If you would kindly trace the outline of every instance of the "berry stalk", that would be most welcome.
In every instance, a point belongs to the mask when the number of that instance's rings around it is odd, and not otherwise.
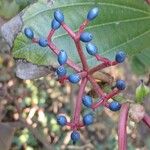
[[[99,101],[95,103],[90,107],[93,109],[95,109],[101,106],[102,105],[106,106],[105,105],[105,104],[107,101],[108,100],[118,94],[119,94],[120,90],[116,89],[113,90],[113,91],[99,99]]]
[[[82,63],[82,65],[85,71],[86,70],[87,71],[88,70],[88,66],[87,63],[86,58],[83,52],[80,41],[78,39],[77,43],[75,40],[75,43],[77,50],[78,53]]]
[[[75,71],[80,72],[81,70],[81,68],[71,60],[69,58],[67,61],[67,65],[74,69]],[[54,46],[56,45],[51,42],[49,42],[48,45],[51,50],[57,55],[58,55],[60,51],[56,46]]]
[[[143,119],[142,120],[150,129],[150,116],[147,114],[145,114]]]
[[[73,123],[75,126],[79,124],[80,119],[80,115],[82,104],[82,99],[86,85],[88,80],[86,79],[88,78],[83,78],[85,79],[82,79],[80,86],[79,91],[76,102],[76,104],[73,116]]]
[[[119,119],[118,128],[118,149],[121,150],[127,150],[127,132],[126,134],[127,120],[128,118],[129,104],[127,103],[122,105]]]

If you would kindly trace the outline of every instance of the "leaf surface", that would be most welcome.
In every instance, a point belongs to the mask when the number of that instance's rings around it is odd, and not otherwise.
[[[94,42],[97,46],[100,54],[109,58],[114,59],[116,51],[123,49],[128,53],[128,57],[132,57],[140,53],[143,53],[146,49],[150,49],[150,8],[148,4],[142,0],[125,0],[127,1],[121,0],[88,0],[84,1],[80,0],[56,0],[53,5],[47,5],[39,2],[32,5],[24,11],[24,13],[22,17],[24,24],[22,31],[26,27],[31,27],[35,33],[36,37],[47,37],[49,31],[51,27],[51,23],[53,16],[54,11],[58,8],[62,10],[65,16],[65,22],[75,31],[77,31],[79,26],[83,21],[86,17],[87,13],[89,9],[95,6],[99,7],[100,11],[100,15],[92,22],[89,25],[85,30],[90,32],[94,35],[93,44]],[[36,44],[34,44],[29,40],[21,33],[17,37],[14,44],[13,53],[14,58],[22,58],[34,64],[41,65],[45,65],[58,66],[56,58],[52,52],[47,48],[42,48]],[[55,34],[53,38],[53,42],[59,47],[57,48],[66,50],[70,58],[75,62],[79,64],[80,62],[75,46],[73,42],[68,36],[66,32],[61,28]],[[88,62],[91,67],[96,64],[95,58],[87,54],[84,47],[84,43],[82,43],[84,51],[86,55]]]

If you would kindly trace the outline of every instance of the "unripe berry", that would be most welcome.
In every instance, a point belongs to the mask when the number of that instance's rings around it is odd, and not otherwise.
[[[71,134],[71,139],[74,143],[78,141],[79,139],[80,141],[80,136],[79,132],[75,131],[74,130]]]
[[[109,105],[109,109],[113,111],[117,111],[120,110],[121,106],[121,104],[119,102],[115,101],[111,102]]]
[[[67,120],[65,116],[61,115],[60,115],[58,116],[57,117],[57,123],[62,126],[65,126],[67,124]]]
[[[51,28],[55,30],[56,30],[62,25],[55,19],[53,19],[51,24]]]
[[[32,39],[33,39],[34,35],[34,34],[31,28],[25,28],[24,30],[24,34],[25,34],[27,38]]]
[[[89,125],[93,123],[93,115],[91,114],[87,114],[83,117],[83,121],[84,125]]]
[[[87,17],[88,20],[90,21],[94,19],[98,16],[99,10],[96,6],[95,8],[93,8],[90,10],[89,11]]]
[[[116,87],[120,90],[124,90],[126,88],[126,84],[124,80],[117,80],[116,83]]]
[[[63,50],[61,50],[58,55],[58,61],[60,65],[64,65],[67,61],[68,57],[66,52]]]
[[[45,47],[49,44],[48,43],[47,39],[43,38],[40,38],[39,40],[39,44],[41,47]]]
[[[78,74],[71,74],[73,75],[69,75],[68,78],[68,79],[70,82],[75,84],[79,82],[81,78],[80,77]]]
[[[67,72],[64,66],[59,66],[56,71],[58,76],[61,77],[61,76],[65,76]]]
[[[89,42],[86,46],[86,48],[87,52],[91,55],[95,55],[97,52],[97,48],[94,44],[90,43]]]
[[[54,12],[54,18],[61,24],[64,20],[64,16],[62,12],[58,9]]]
[[[87,95],[85,95],[84,97],[83,95],[82,102],[86,107],[90,108],[92,104],[92,97],[91,97]]]
[[[93,37],[91,33],[87,32],[83,32],[80,36],[80,40],[83,42],[90,42],[91,41]]]
[[[120,63],[124,62],[124,61],[126,57],[126,53],[123,51],[119,51],[116,55],[115,59],[116,61],[116,62]]]

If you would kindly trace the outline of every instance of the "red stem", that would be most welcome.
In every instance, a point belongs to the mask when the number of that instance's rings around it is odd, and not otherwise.
[[[88,74],[88,79],[92,85],[95,91],[99,97],[105,96],[104,95],[105,93],[103,91],[93,78],[89,75]]]
[[[102,105],[105,105],[108,100],[116,95],[120,92],[118,89],[114,89],[114,90],[105,96],[104,96],[101,98],[100,99],[98,102],[94,103],[91,107],[93,109],[95,109]]]
[[[74,41],[75,39],[76,34],[70,29],[70,27],[63,22],[61,23],[63,24],[61,24],[64,29],[68,34],[70,37],[71,35],[71,37]]]
[[[80,26],[78,33],[80,34],[84,31],[85,27],[89,24],[89,20],[86,19]]]
[[[129,104],[127,103],[123,104],[122,105],[119,119],[118,128],[118,149],[121,150],[127,150],[127,132],[126,134],[127,120],[128,118]]]
[[[71,60],[69,58],[67,61],[67,65],[74,69],[75,71],[80,72],[81,70],[81,68]],[[57,56],[59,52],[60,52],[58,48],[51,42],[49,42],[48,45],[51,50],[52,50]]]
[[[73,116],[73,124],[76,126],[74,127],[78,126],[80,119],[80,115],[82,104],[82,99],[84,91],[85,88],[88,80],[86,79],[88,78],[83,78],[85,79],[82,79],[80,86],[79,91],[76,102],[75,110]]]
[[[103,63],[110,64],[112,62],[110,60],[106,58],[101,56],[102,55],[96,54],[95,56],[98,61],[102,61]]]
[[[113,66],[119,64],[115,61],[110,62],[108,65],[108,63],[104,63],[100,64],[95,67],[93,67],[93,68],[89,70],[89,74],[92,74],[98,71],[108,67]]]
[[[49,33],[47,38],[48,42],[50,42],[52,37],[54,34],[56,30],[52,29],[51,29]]]
[[[145,114],[142,120],[150,129],[150,116],[147,114]]]
[[[75,41],[76,47],[80,58],[82,63],[82,65],[85,71],[86,70],[87,72],[88,69],[88,67],[87,63],[86,58],[83,52],[80,41],[78,40],[79,41]]]

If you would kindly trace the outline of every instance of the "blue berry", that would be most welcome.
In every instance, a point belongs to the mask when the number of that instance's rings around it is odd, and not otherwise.
[[[87,52],[91,55],[95,55],[97,52],[97,48],[94,44],[90,43],[89,42],[86,46],[86,48]]]
[[[64,66],[59,66],[56,71],[58,76],[60,77],[61,76],[65,76],[67,72]]]
[[[93,115],[91,114],[87,114],[83,117],[83,121],[84,125],[89,125],[93,123]]]
[[[116,83],[116,87],[120,90],[124,90],[126,88],[126,84],[124,80],[117,80]]]
[[[76,84],[77,83],[80,81],[80,76],[77,74],[73,74],[68,76],[68,80],[72,83]]]
[[[65,126],[67,124],[67,120],[65,116],[61,115],[59,116],[57,116],[57,123],[62,126]]]
[[[66,52],[63,50],[61,50],[58,55],[58,61],[60,65],[64,65],[67,61],[68,57]]]
[[[80,136],[79,132],[75,131],[74,130],[71,134],[71,139],[74,143],[78,141],[79,139],[80,141]]]
[[[119,102],[115,101],[111,102],[109,105],[109,109],[113,111],[117,111],[120,110],[121,106],[121,104]]]
[[[95,8],[93,8],[90,10],[89,11],[87,17],[88,20],[90,21],[94,19],[98,16],[99,10],[96,6]]]
[[[91,41],[93,37],[91,33],[87,32],[83,32],[80,36],[80,40],[83,42],[90,42]]]
[[[92,104],[92,97],[91,97],[87,95],[85,95],[84,97],[83,95],[82,102],[86,107],[90,108]]]
[[[34,34],[31,28],[25,28],[24,30],[24,34],[25,34],[27,38],[32,39],[33,39],[34,35]]]
[[[119,63],[125,62],[124,61],[126,57],[126,53],[123,51],[119,51],[116,55],[115,60]]]
[[[43,38],[40,38],[39,40],[39,44],[41,47],[45,47],[49,44],[48,43],[47,39]]]
[[[53,19],[51,24],[51,28],[55,30],[56,30],[62,25],[55,19]]]
[[[62,12],[58,9],[54,12],[54,18],[61,24],[64,20],[64,16]]]

